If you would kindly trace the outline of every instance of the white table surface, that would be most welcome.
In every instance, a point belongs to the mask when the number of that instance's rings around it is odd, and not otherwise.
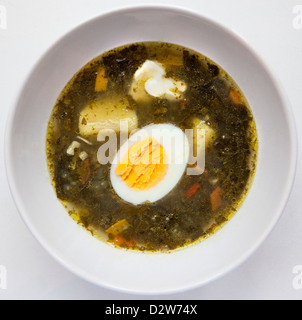
[[[4,6],[7,12],[7,28],[0,31],[0,150],[3,150],[4,134],[7,114],[21,85],[37,59],[61,36],[78,24],[101,13],[121,6],[148,3],[143,1],[112,0],[108,1],[100,0],[0,0],[0,8]],[[244,37],[266,62],[282,83],[287,92],[295,115],[299,138],[302,132],[302,29],[294,28],[293,23],[294,15],[293,11],[294,5],[302,5],[302,0],[171,0],[164,3],[186,7],[202,13],[219,21]],[[4,266],[7,272],[7,289],[0,288],[0,299],[149,299],[150,297],[125,294],[101,288],[85,281],[72,274],[54,260],[39,244],[24,224],[15,207],[7,183],[3,155],[1,151],[0,166],[0,266]],[[295,289],[293,285],[293,267],[302,265],[302,218],[301,205],[302,183],[302,164],[299,156],[296,180],[292,193],[284,213],[273,231],[257,251],[246,261],[236,269],[219,279],[203,287],[182,293],[165,296],[153,296],[152,299],[302,299],[302,289]],[[153,0],[152,4],[164,2]]]

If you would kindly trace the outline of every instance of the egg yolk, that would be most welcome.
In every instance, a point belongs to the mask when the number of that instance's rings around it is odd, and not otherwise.
[[[141,191],[150,189],[163,180],[168,170],[168,158],[166,152],[161,144],[156,139],[148,137],[148,138],[139,141],[131,146],[118,164],[115,170],[115,174],[121,177],[124,182],[131,188],[135,190]]]

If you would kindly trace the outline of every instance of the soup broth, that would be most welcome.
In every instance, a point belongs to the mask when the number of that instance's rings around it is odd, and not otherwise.
[[[63,203],[71,217],[97,237],[118,247],[140,250],[171,250],[191,244],[211,234],[225,223],[238,210],[248,191],[255,171],[257,156],[257,136],[255,122],[249,106],[241,90],[231,77],[218,65],[205,56],[190,49],[174,44],[158,42],[142,42],[119,47],[101,55],[90,62],[77,72],[62,91],[55,105],[48,124],[47,141],[47,156],[49,169],[57,198]],[[170,159],[166,146],[152,136],[140,141],[140,148],[146,150],[147,155],[158,154],[159,164],[141,166],[133,160],[125,167],[117,163],[114,171],[112,161],[102,163],[100,153],[103,149],[103,158],[113,159],[127,139],[131,140],[129,132],[137,132],[141,129],[152,128],[168,129],[164,135],[168,136],[172,128],[177,128],[179,143],[186,140],[194,156],[201,149],[204,155],[204,166],[186,161],[183,170],[168,161],[164,164],[163,159]],[[127,150],[129,160],[139,145],[133,143]],[[110,149],[109,139],[114,133],[117,150]],[[191,129],[192,137],[185,138],[186,129]],[[120,126],[121,121],[128,126],[124,133]],[[204,138],[203,143],[199,143],[199,137]]]

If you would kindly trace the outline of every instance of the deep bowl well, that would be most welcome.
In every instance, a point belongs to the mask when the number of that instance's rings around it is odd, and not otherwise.
[[[233,269],[248,257],[262,242],[280,217],[288,198],[294,177],[296,158],[296,139],[295,126],[287,100],[280,85],[262,61],[240,37],[212,20],[184,9],[164,6],[143,6],[117,10],[97,17],[75,28],[51,47],[37,63],[28,77],[17,99],[8,121],[5,153],[8,178],[12,194],[18,209],[27,226],[46,250],[72,272],[95,284],[122,291],[134,293],[156,294],[177,292],[203,285]],[[48,173],[45,148],[47,124],[56,99],[65,85],[77,71],[89,61],[106,51],[119,46],[139,41],[161,41],[175,43],[196,50],[216,62],[232,76],[244,93],[252,109],[258,130],[259,147],[257,168],[253,184],[246,199],[240,209],[229,222],[212,236],[194,245],[168,253],[145,253],[116,249],[93,237],[70,218],[56,196]]]

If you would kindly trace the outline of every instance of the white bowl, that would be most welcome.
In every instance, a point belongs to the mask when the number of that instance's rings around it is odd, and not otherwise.
[[[286,97],[279,83],[252,49],[237,35],[208,18],[180,8],[159,6],[145,6],[122,9],[99,16],[81,25],[66,35],[48,50],[36,65],[27,79],[9,118],[7,129],[5,152],[8,178],[12,194],[19,211],[29,229],[49,253],[71,271],[83,278],[95,284],[125,292],[152,294],[172,293],[200,286],[224,274],[240,264],[260,245],[276,223],[287,201],[294,178],[296,159],[296,139],[295,126]],[[259,141],[259,153],[257,169],[252,187],[242,207],[226,225],[212,236],[198,244],[166,254],[160,253],[143,253],[116,249],[96,239],[72,220],[56,197],[49,177],[46,160],[45,144],[47,124],[52,109],[61,90],[74,74],[91,59],[112,48],[133,42],[150,40],[176,43],[193,49],[207,56],[216,62],[232,76],[241,88],[249,101],[257,125]]]

